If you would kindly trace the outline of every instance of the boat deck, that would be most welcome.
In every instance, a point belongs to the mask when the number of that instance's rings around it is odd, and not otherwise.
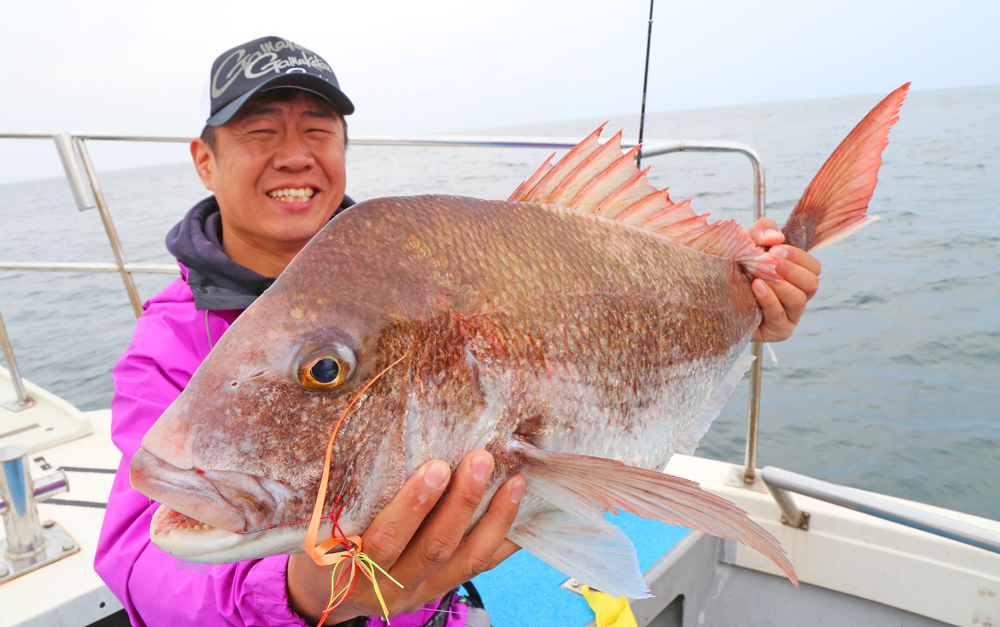
[[[493,627],[546,626],[585,626],[595,617],[583,596],[559,586],[567,580],[567,576],[524,551],[520,551],[494,570],[480,575],[473,580],[491,617]],[[657,521],[644,519],[624,512],[620,517],[608,516],[609,520],[621,528],[633,541],[636,547],[641,570],[645,573],[690,532],[687,528],[666,525]]]
[[[39,478],[61,468],[66,473],[70,491],[37,504],[41,520],[56,520],[80,546],[80,551],[29,573],[0,584],[0,627],[36,625],[49,627],[87,625],[121,610],[121,605],[93,569],[96,547],[108,496],[121,456],[110,440],[110,410],[82,413],[93,428],[93,433],[80,439],[30,454],[32,478]],[[7,392],[2,385],[7,380],[0,376],[0,396]],[[5,532],[0,525],[0,539]]]

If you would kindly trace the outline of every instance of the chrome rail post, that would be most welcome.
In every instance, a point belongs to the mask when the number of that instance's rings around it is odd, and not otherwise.
[[[43,477],[36,479],[32,482],[33,486],[33,493],[35,502],[42,502],[58,495],[63,494],[69,491],[68,477],[63,469],[57,469],[52,473]],[[0,516],[7,514],[10,506],[7,502],[0,497]]]
[[[102,191],[83,139],[74,136],[74,144],[82,161],[93,192],[94,197],[122,278],[135,314],[137,318],[143,313],[142,304],[133,276],[126,267],[124,251]]]
[[[34,487],[27,459],[28,447],[23,445],[13,445],[0,448],[0,496],[8,504],[3,515],[6,534],[6,550],[3,556],[12,560],[16,560],[33,557],[45,549],[46,541],[42,529],[36,504],[33,497]]]
[[[707,142],[692,140],[683,140],[652,145],[640,151],[644,157],[684,151],[701,152],[735,152],[745,155],[753,165],[754,221],[765,217],[765,179],[762,161],[758,153],[751,147],[742,143],[729,141]],[[746,484],[755,483],[756,473],[759,420],[761,376],[762,370],[762,342],[751,342],[751,353],[755,358],[751,366],[749,379],[750,389],[748,408],[747,435],[743,479]]]
[[[5,529],[5,539],[0,540],[0,584],[57,560],[80,551],[80,547],[56,521],[40,521],[37,503],[59,494],[67,492],[69,488],[65,472],[61,470],[33,482],[27,457],[29,449],[23,445],[12,445],[0,448],[0,509]]]
[[[756,341],[751,344],[751,354],[755,357],[750,370],[747,433],[744,472],[744,482],[750,484],[754,482],[756,475],[758,436],[760,405],[760,392],[762,373],[762,342]],[[765,217],[765,190],[764,169],[759,156],[754,151],[753,155],[746,153],[753,163],[754,177],[754,222]]]
[[[34,406],[35,402],[27,393],[24,387],[6,328],[1,315],[0,316],[0,345],[11,376],[11,378],[16,394],[16,398],[0,402],[0,406],[13,412],[17,412]]]
[[[743,480],[748,484],[754,483],[756,475],[760,404],[760,392],[762,373],[762,342],[754,341],[751,345],[751,355],[755,358],[750,368],[747,431]]]

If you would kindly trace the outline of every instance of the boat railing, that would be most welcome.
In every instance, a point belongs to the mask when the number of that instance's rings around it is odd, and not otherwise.
[[[115,259],[115,263],[69,262],[24,262],[0,260],[0,271],[82,272],[87,273],[120,273],[135,315],[142,315],[142,303],[132,276],[137,273],[175,274],[179,270],[172,264],[132,263],[126,261],[124,251],[86,145],[87,141],[151,142],[160,143],[190,143],[190,137],[99,133],[0,132],[0,139],[33,139],[54,141],[68,182],[78,209],[82,211],[97,208]],[[529,148],[570,149],[580,141],[577,137],[435,135],[431,136],[357,136],[351,138],[351,144],[373,146]],[[646,158],[678,152],[714,152],[743,154],[751,161],[753,173],[753,216],[755,221],[765,215],[765,181],[763,164],[759,154],[749,145],[734,141],[662,140],[649,139],[643,142],[641,157]],[[750,349],[755,358],[750,371],[750,388],[743,481],[751,485],[756,479],[762,344],[754,341]],[[0,404],[9,411],[21,411],[34,403],[25,390],[8,335],[0,316],[0,343],[18,397]],[[634,142],[622,141],[623,148],[629,149],[635,146]]]
[[[972,525],[909,506],[878,495],[831,483],[774,467],[767,466],[761,470],[761,477],[782,511],[782,523],[791,526],[808,530],[810,514],[799,508],[790,493],[796,493],[873,516],[994,552],[1000,554],[1000,533]]]

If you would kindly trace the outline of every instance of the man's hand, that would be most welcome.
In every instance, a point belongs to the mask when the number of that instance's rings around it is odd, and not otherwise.
[[[753,341],[775,342],[789,338],[803,313],[807,303],[815,294],[818,288],[821,265],[814,257],[799,248],[783,245],[784,237],[773,220],[762,218],[751,227],[748,234],[761,247],[771,247],[769,254],[777,260],[776,272],[785,280],[781,281],[766,281],[759,279],[753,280],[753,290],[763,312],[764,319],[753,337]]]
[[[440,460],[426,463],[409,478],[396,496],[374,520],[362,537],[362,550],[404,587],[399,587],[380,575],[380,588],[391,616],[417,610],[423,605],[441,598],[447,591],[496,566],[520,548],[505,537],[517,513],[525,488],[525,479],[518,473],[497,490],[487,511],[467,537],[463,536],[484,494],[493,466],[492,456],[482,449],[467,454],[452,477],[448,465]],[[293,609],[308,620],[317,621],[330,595],[331,568],[317,566],[305,553],[289,557],[288,574],[289,599]],[[354,592],[325,622],[330,625],[358,616],[379,616],[382,611],[371,584],[360,574],[361,579]]]

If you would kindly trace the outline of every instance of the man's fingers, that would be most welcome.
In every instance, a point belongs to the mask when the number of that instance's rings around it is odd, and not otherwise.
[[[411,476],[393,499],[376,517],[363,536],[363,551],[384,569],[389,570],[396,562],[427,515],[438,501],[443,493],[451,476],[450,469],[444,461],[434,460],[423,465]]]
[[[799,266],[810,273],[815,276],[819,276],[821,272],[821,263],[817,259],[807,252],[796,247],[790,246],[779,246],[769,251],[772,256],[779,257]]]
[[[759,246],[768,247],[776,246],[784,242],[784,236],[778,228],[776,223],[772,220],[768,218],[762,218],[754,223],[749,230],[748,234]]]
[[[493,457],[485,450],[476,450],[468,454],[458,466],[445,494],[414,536],[404,555],[397,563],[392,575],[405,585],[418,585],[450,559],[461,541],[481,501],[493,468]]]
[[[770,285],[759,279],[755,279],[752,284],[753,291],[761,307],[764,320],[754,335],[753,340],[766,342],[779,341],[789,338],[795,325],[787,318],[784,307],[771,287],[782,283],[771,282]]]
[[[785,258],[776,255],[777,265],[775,270],[789,286],[794,288],[804,294],[806,301],[810,300],[818,290],[819,284],[819,278],[815,273],[798,264],[792,262]],[[785,303],[784,295],[780,290],[777,295]],[[797,316],[788,316],[796,321],[802,312],[798,312]],[[781,282],[769,282],[777,290],[777,285]],[[781,247],[773,250],[782,250]]]
[[[524,477],[519,473],[505,482],[495,493],[486,512],[455,552],[451,560],[435,573],[435,584],[441,586],[442,592],[493,568],[520,547],[505,538],[517,515],[520,502],[525,490],[526,484]]]
[[[775,295],[782,309],[782,316],[773,322],[782,323],[785,319],[794,327],[799,321],[804,312],[809,299],[808,295],[789,281],[767,281],[767,286]],[[770,312],[765,311],[765,319]]]
[[[491,570],[521,549],[521,547],[510,540],[505,538],[501,544],[500,548],[495,553],[487,570]]]

